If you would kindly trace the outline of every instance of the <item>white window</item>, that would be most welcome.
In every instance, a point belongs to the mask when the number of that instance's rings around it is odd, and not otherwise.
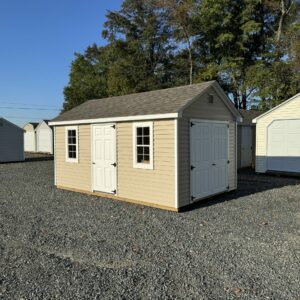
[[[70,127],[66,127],[66,133],[65,131],[66,139],[66,161],[69,162],[78,162],[78,128],[77,126],[74,126]]]
[[[133,168],[153,169],[153,122],[145,122],[143,123],[134,123],[133,126]]]

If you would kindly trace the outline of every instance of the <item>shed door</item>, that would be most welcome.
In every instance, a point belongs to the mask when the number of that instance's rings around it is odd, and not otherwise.
[[[222,192],[227,190],[228,184],[228,125],[223,123],[193,121],[191,124],[190,135],[190,152],[191,169],[190,173],[191,187],[191,200],[199,199]]]
[[[274,120],[268,128],[268,134],[267,157],[267,170],[289,172],[300,172],[300,120]]]
[[[252,126],[241,126],[241,167],[251,167],[252,165],[252,157],[253,145],[252,130]]]
[[[93,191],[99,191],[109,193],[116,193],[116,132],[115,125],[111,124],[106,124],[102,125],[93,125],[93,139],[92,143],[93,151]]]
[[[52,133],[50,129],[38,129],[37,133],[38,135],[37,139],[38,143],[38,151],[41,152],[52,153]]]
[[[35,142],[35,132],[33,131],[26,131],[24,134],[24,150],[30,152],[34,152],[36,151]]]

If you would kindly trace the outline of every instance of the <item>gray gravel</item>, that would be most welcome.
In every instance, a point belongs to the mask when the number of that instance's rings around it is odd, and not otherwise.
[[[214,299],[300,299],[300,180],[260,175],[244,172],[240,174],[239,191],[227,194],[202,203],[180,214],[59,190],[53,189],[53,161],[32,161],[28,162],[0,165],[0,299]]]

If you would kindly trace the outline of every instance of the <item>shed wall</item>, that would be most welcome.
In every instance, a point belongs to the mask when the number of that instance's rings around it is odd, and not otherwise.
[[[0,129],[0,162],[23,161],[24,159],[24,133],[22,129],[19,129],[13,125],[5,121],[1,120],[0,121],[1,124]]]
[[[133,122],[127,122],[117,123],[116,129],[117,131],[117,196],[123,198],[170,207],[175,207],[175,155],[174,132],[174,120],[158,120],[153,122],[154,169],[150,170],[133,168]],[[66,162],[65,137],[65,126],[57,126],[55,132],[55,155],[56,185],[62,187],[90,192],[92,190],[91,177],[91,125],[78,125],[78,141],[79,145],[78,150],[78,163],[74,163]]]
[[[118,196],[130,199],[154,203],[166,206],[175,207],[175,156],[174,133],[174,120],[158,120],[153,123],[154,170],[150,170],[133,168],[133,137],[132,122],[117,123],[117,147],[118,173],[117,177],[118,189]]]
[[[56,127],[55,134],[55,159],[56,181],[56,185],[59,186],[87,191],[91,191],[91,125],[79,125],[78,128],[78,163],[74,163],[66,162],[65,127],[66,126],[60,126]]]
[[[237,185],[236,162],[236,124],[235,119],[222,100],[212,87],[205,93],[199,96],[198,99],[183,112],[183,117],[178,120],[179,140],[179,195],[179,206],[181,207],[190,204],[190,127],[190,119],[196,119],[223,121],[229,121],[229,159],[230,161],[228,169],[229,175],[229,189],[232,190],[236,189]],[[214,103],[208,103],[208,94],[214,95]]]
[[[258,119],[256,126],[256,172],[261,173],[265,173],[267,170],[267,135],[268,127],[272,122],[276,120],[291,119],[300,119],[300,95],[294,99],[278,108],[264,116]]]
[[[24,150],[30,152],[35,152],[36,150],[36,134],[34,126],[31,124],[27,124],[22,128],[25,130],[24,135]]]
[[[53,132],[52,128],[48,126],[45,122],[43,122],[37,127],[36,132],[36,139],[37,145],[36,147],[38,152],[46,152],[52,154],[53,154]]]

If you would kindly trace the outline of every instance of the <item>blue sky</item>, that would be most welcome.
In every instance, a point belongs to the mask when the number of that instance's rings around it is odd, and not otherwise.
[[[74,57],[74,52],[82,52],[89,44],[96,43],[100,45],[105,43],[101,36],[102,28],[107,10],[119,10],[122,0],[112,0],[108,1],[98,0],[25,0],[0,0],[0,34],[1,38],[0,55],[0,117],[4,117],[20,126],[30,121],[38,121],[45,118],[52,118],[58,114],[63,102],[63,88],[68,82],[68,76],[71,62]],[[41,110],[31,110],[32,106]]]

